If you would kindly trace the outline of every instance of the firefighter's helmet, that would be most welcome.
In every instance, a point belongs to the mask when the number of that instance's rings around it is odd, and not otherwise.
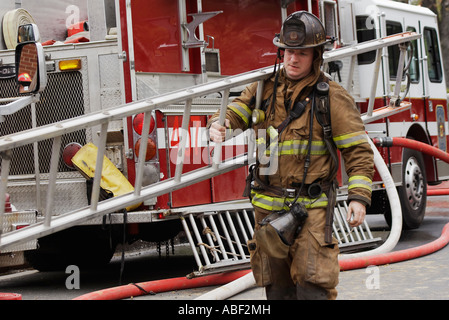
[[[317,47],[323,45],[329,41],[326,41],[326,36],[324,27],[320,20],[314,15],[306,11],[297,11],[288,16],[283,23],[280,33],[275,36],[273,40],[274,44],[281,49],[300,49]]]
[[[29,84],[33,81],[32,80],[29,74],[27,73],[23,73],[19,74],[17,79],[19,83],[28,84]]]

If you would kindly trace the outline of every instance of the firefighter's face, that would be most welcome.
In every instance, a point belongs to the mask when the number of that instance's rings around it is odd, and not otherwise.
[[[298,80],[303,78],[308,75],[311,71],[313,62],[314,54],[313,48],[308,48],[306,49],[286,49],[284,53],[284,67],[288,78],[294,80]]]

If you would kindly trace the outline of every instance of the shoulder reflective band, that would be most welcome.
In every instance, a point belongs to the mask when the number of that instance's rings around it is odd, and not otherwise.
[[[227,107],[241,117],[240,118],[246,123],[247,127],[248,126],[252,115],[252,112],[250,108],[245,105],[246,104],[234,102],[229,105]]]
[[[342,149],[357,145],[364,143],[367,143],[366,133],[363,131],[358,131],[360,132],[355,132],[338,136],[335,136],[333,139],[337,147],[337,148]]]
[[[372,180],[367,177],[363,176],[353,176],[349,178],[348,183],[348,190],[350,190],[354,188],[362,188],[372,191]]]

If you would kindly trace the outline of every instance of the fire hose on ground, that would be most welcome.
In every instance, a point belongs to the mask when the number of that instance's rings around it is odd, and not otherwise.
[[[394,252],[382,253],[373,256],[373,251],[368,252],[368,254],[360,254],[359,257],[366,257],[361,259],[353,256],[340,261],[340,266],[342,270],[347,270],[361,268],[371,265],[379,265],[392,263],[412,259],[426,255],[439,250],[448,244],[449,240],[449,224],[446,224],[443,228],[441,237],[430,243],[418,247]],[[394,146],[412,149],[430,155],[443,161],[449,164],[449,154],[437,148],[415,140],[404,138],[374,138],[372,143],[379,146],[386,147],[390,147]],[[439,190],[429,190],[427,194],[430,195],[445,195],[449,194],[447,189],[441,189]],[[374,147],[373,150],[378,151]]]
[[[402,213],[398,194],[394,182],[384,161],[375,145],[384,146],[395,146],[413,149],[430,155],[449,163],[449,154],[429,145],[413,140],[402,138],[374,138],[372,142],[368,139],[374,152],[374,163],[385,185],[391,208],[392,218],[390,235],[380,247],[364,252],[340,255],[340,270],[352,270],[374,265],[389,264],[428,255],[441,249],[449,243],[449,223],[445,225],[439,238],[427,244],[409,249],[391,252],[399,240],[402,229]],[[147,294],[151,292],[162,292],[206,286],[223,285],[197,298],[197,300],[224,300],[256,285],[251,270],[246,270],[225,274],[213,275],[194,279],[178,278],[154,281],[146,283],[134,284],[98,291],[78,297],[77,300],[105,300],[120,299]]]
[[[238,271],[207,276],[189,279],[182,277],[167,279],[151,281],[134,284],[134,283],[126,285],[104,289],[83,295],[76,298],[73,300],[117,300],[140,296],[143,295],[154,294],[171,291],[197,288],[201,287],[223,285],[229,283],[244,276],[250,272],[249,270],[245,270],[241,271]]]

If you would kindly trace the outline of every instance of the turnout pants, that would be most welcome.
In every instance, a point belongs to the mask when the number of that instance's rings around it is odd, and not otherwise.
[[[294,299],[306,300],[327,299],[336,299],[337,293],[336,288],[340,271],[338,259],[339,250],[337,241],[333,238],[333,243],[329,244],[324,241],[324,230],[326,209],[322,208],[308,209],[308,216],[301,232],[289,248],[288,257],[281,259],[270,257],[260,250],[254,239],[249,241],[254,243],[249,246],[251,257],[251,265],[257,285],[265,287],[267,299],[279,300]],[[256,230],[261,226],[257,223],[272,212],[256,207],[255,206]]]

